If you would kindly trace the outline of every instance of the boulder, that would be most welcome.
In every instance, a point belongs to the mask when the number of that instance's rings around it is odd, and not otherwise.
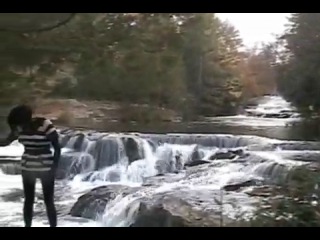
[[[213,160],[229,159],[233,159],[238,156],[240,157],[244,157],[246,155],[243,149],[239,148],[237,148],[235,149],[221,150],[217,152],[208,159]]]
[[[196,211],[192,211],[192,207],[185,202],[179,199],[171,198],[158,203],[151,205],[146,202],[141,202],[139,207],[138,214],[134,222],[129,227],[215,227],[219,226],[217,221],[210,221],[204,220],[204,216],[200,212]]]
[[[242,188],[252,186],[256,186],[258,183],[254,180],[248,180],[240,183],[230,184],[224,186],[223,189],[227,191],[236,191]]]
[[[168,173],[166,175],[162,174],[159,174],[156,176],[145,178],[143,185],[144,186],[159,186],[166,183],[171,183],[179,181],[185,178],[185,174],[182,173],[178,174]]]
[[[236,221],[235,217],[239,212],[238,205],[246,208],[257,202],[244,193],[238,193],[222,191],[218,189],[206,189],[202,188],[196,189],[191,189],[185,186],[179,186],[169,190],[157,191],[158,186],[145,186],[142,188],[134,188],[118,185],[110,185],[97,188],[81,196],[71,210],[70,215],[76,217],[82,217],[90,219],[95,219],[99,216],[103,215],[106,208],[110,203],[111,207],[115,202],[113,200],[118,199],[117,201],[127,196],[135,199],[121,209],[121,221],[123,226],[134,227],[211,227],[228,226]],[[112,226],[119,221],[117,214],[113,220],[113,214],[107,218],[108,226]]]
[[[228,152],[218,152],[214,154],[214,155],[209,158],[210,160],[214,160],[229,159],[234,159],[237,155],[230,151],[226,151]]]
[[[221,212],[222,208],[219,201],[220,197],[220,191],[216,190],[201,190],[177,189],[171,192],[159,193],[147,198],[140,199],[140,205],[136,211],[136,215],[130,227],[219,227],[225,224],[230,224],[235,221],[222,213]],[[225,196],[226,202],[230,207],[228,196]]]
[[[202,158],[199,152],[198,146],[196,146],[193,151],[191,155],[191,162],[196,161],[200,159],[202,159]]]
[[[139,149],[139,145],[135,139],[131,137],[125,139],[124,140],[123,138],[125,147],[126,154],[128,158],[129,163],[131,163],[137,160],[143,159],[145,157],[140,153]]]
[[[275,192],[276,187],[274,186],[263,186],[259,187],[256,187],[245,192],[250,196],[257,197],[269,197],[273,195],[276,191]]]
[[[90,149],[89,153],[96,159],[96,163],[95,170],[103,169],[103,168],[114,165],[115,164],[119,161],[119,151],[122,147],[120,143],[119,145],[119,140],[117,137],[109,136],[101,136],[96,142],[94,147]]]
[[[204,164],[208,164],[212,162],[211,161],[205,160],[193,160],[192,162],[184,164],[186,165],[184,166],[191,167],[196,166]]]
[[[117,196],[122,195],[123,197],[138,190],[140,188],[131,188],[126,186],[118,185],[111,185],[107,186],[104,186],[96,188],[81,196],[77,201],[70,211],[70,215],[76,217],[81,217],[90,219],[95,220],[97,216],[103,213],[107,204],[111,201],[115,199]]]
[[[84,133],[79,133],[81,134],[77,135],[77,138],[73,146],[73,149],[76,151],[81,151],[82,149],[82,147],[86,139],[85,139],[86,137]]]

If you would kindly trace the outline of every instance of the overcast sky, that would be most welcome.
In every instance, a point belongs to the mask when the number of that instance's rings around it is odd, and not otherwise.
[[[290,13],[215,13],[219,18],[223,20],[227,20],[239,30],[241,38],[243,39],[243,43],[248,47],[252,47],[256,43],[273,41],[276,38],[272,34],[278,34],[283,32],[285,28],[285,24],[288,22],[286,18],[290,16]]]

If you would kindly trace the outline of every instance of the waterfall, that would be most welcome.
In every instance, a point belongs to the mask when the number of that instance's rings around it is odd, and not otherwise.
[[[238,205],[242,209],[251,209],[253,200],[244,192],[251,187],[262,185],[277,185],[285,181],[291,169],[301,165],[319,161],[320,147],[319,142],[308,142],[280,140],[252,135],[208,134],[190,134],[170,133],[166,134],[130,133],[107,133],[88,131],[75,131],[69,130],[60,132],[60,142],[63,149],[57,174],[57,206],[60,207],[66,202],[74,204],[81,195],[88,194],[87,202],[78,209],[76,221],[85,217],[95,221],[96,226],[129,226],[134,223],[142,208],[160,204],[167,199],[178,199],[173,208],[179,208],[184,201],[194,209],[199,209],[207,213],[219,211],[221,207],[215,202],[223,191],[224,202],[224,215],[233,216],[235,211],[232,205]],[[16,141],[9,146],[0,149],[0,162],[1,193],[0,215],[7,215],[6,222],[17,222],[16,217],[21,218],[22,201],[21,192],[13,194],[16,200],[9,203],[2,199],[2,195],[8,194],[9,189],[21,189],[21,177],[16,175],[16,167],[23,151],[23,147]],[[256,107],[257,111],[281,110],[281,101],[273,105],[263,103]],[[98,187],[110,187],[108,194],[102,190],[101,195],[91,192]],[[125,193],[113,191],[117,187],[127,187],[136,190]],[[224,123],[229,124],[236,121],[236,116],[221,118]],[[244,116],[240,119],[249,119],[267,118],[259,115],[258,117]],[[15,218],[8,214],[12,207]],[[248,122],[237,120],[237,124],[247,124]],[[273,126],[268,118],[265,125]],[[228,186],[235,186],[234,190],[227,189]],[[61,195],[68,199],[60,200]],[[41,190],[38,183],[37,192]],[[0,227],[5,222],[0,221]],[[81,203],[83,197],[77,201]],[[61,215],[62,221],[66,219]]]

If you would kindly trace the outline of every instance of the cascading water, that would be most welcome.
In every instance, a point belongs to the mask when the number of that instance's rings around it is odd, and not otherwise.
[[[210,201],[228,186],[232,185],[251,186],[267,184],[277,184],[284,181],[289,171],[296,166],[315,161],[320,154],[318,143],[283,141],[255,136],[241,136],[221,134],[126,134],[87,132],[63,131],[61,135],[61,143],[63,147],[63,152],[58,172],[57,191],[58,197],[57,204],[62,207],[70,209],[79,196],[98,186],[116,186],[120,185],[139,188],[135,191],[124,194],[113,192],[109,193],[114,197],[104,204],[107,200],[103,198],[91,205],[81,206],[86,211],[80,214],[83,218],[89,214],[94,221],[85,221],[80,218],[68,218],[61,216],[63,224],[86,226],[129,226],[134,223],[141,206],[141,201],[155,201],[154,198],[160,199],[163,195],[197,202],[200,197],[202,202]],[[251,211],[252,199],[242,191],[235,192],[231,191],[226,193],[224,206],[225,215],[231,216],[235,214],[232,205],[237,204],[245,211]],[[0,198],[9,199],[8,194],[14,189],[21,189],[20,177],[12,174],[0,173]],[[23,147],[15,141],[10,146],[0,149],[1,160],[10,159],[9,164],[16,164],[23,151]],[[0,206],[0,215],[8,214],[6,208],[17,209],[4,220],[8,222],[16,221],[22,206],[21,196],[19,201],[4,201],[3,207]],[[270,111],[275,109],[282,113],[288,110],[289,104],[271,97],[268,101],[261,103],[256,109]],[[204,209],[220,210],[215,202],[205,205]],[[45,217],[38,217],[37,226],[44,225]],[[5,223],[0,217],[0,225],[10,225]],[[4,165],[0,163],[0,169],[4,169]],[[37,192],[41,189],[37,184]],[[17,225],[22,224],[21,218]]]

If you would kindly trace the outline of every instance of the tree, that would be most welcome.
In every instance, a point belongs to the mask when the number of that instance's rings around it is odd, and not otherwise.
[[[284,44],[284,49],[282,56],[285,56],[284,61],[278,65],[279,75],[278,82],[279,90],[286,98],[297,106],[302,109],[313,109],[318,111],[320,107],[320,100],[318,96],[319,95],[320,85],[319,79],[320,75],[319,69],[320,65],[320,28],[318,24],[320,17],[320,13],[294,13],[289,20],[290,24],[284,35],[282,37]]]
[[[231,26],[221,22],[212,14],[186,14],[183,18],[181,29],[184,39],[184,59],[186,70],[186,82],[188,90],[193,97],[199,114],[209,115],[226,114],[233,112],[236,106],[234,101],[238,87],[239,81],[234,70],[234,64],[237,58],[238,48],[241,44],[239,40],[237,31]]]
[[[236,74],[240,79],[241,84],[242,88],[242,100],[246,101],[247,100],[253,97],[256,97],[268,94],[275,94],[277,91],[277,79],[278,75],[277,70],[277,66],[279,59],[279,45],[276,43],[267,43],[269,44],[264,44],[259,48],[255,46],[244,51],[238,53],[238,60],[235,67]]]
[[[4,74],[5,79],[17,79],[16,83],[12,85],[2,79],[4,93],[13,87],[29,95],[45,97],[48,95],[73,97],[81,99],[112,100],[130,103],[145,103],[153,105],[187,111],[202,115],[224,115],[234,113],[241,99],[243,80],[243,74],[238,70],[242,57],[240,50],[241,40],[236,29],[228,23],[222,22],[210,13],[78,13],[68,23],[49,31],[23,34],[14,34],[10,32],[2,32],[4,40],[0,45],[3,54],[0,58],[0,74]]]
[[[0,31],[6,32],[23,33],[39,32],[50,31],[54,29],[62,26],[66,24],[70,21],[75,17],[76,13],[2,13],[0,16]]]

